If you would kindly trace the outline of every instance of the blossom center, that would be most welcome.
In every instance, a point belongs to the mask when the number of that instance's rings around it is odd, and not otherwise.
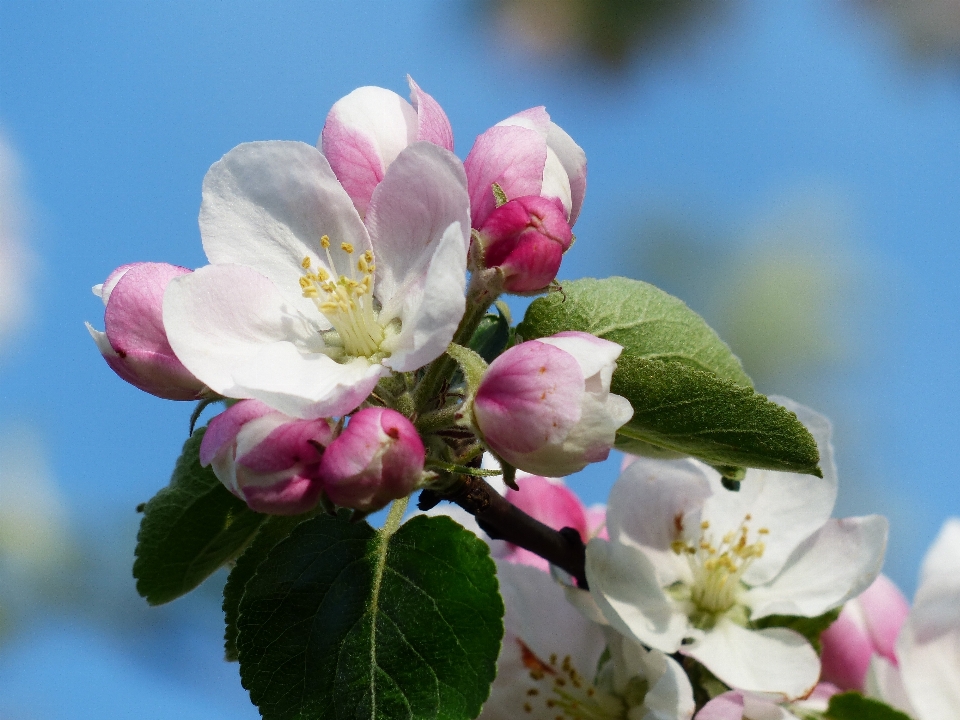
[[[334,351],[331,355],[345,357],[365,357],[379,360],[385,332],[378,319],[373,294],[373,276],[375,269],[372,252],[368,251],[361,254],[355,264],[352,257],[355,251],[351,244],[344,242],[340,247],[350,257],[349,276],[342,274],[335,278],[322,266],[312,270],[312,260],[306,256],[301,263],[304,273],[299,282],[303,296],[312,299],[319,310],[333,326],[335,332],[324,338]],[[319,242],[326,253],[329,267],[335,268],[329,249],[331,240],[325,234]]]
[[[626,720],[628,707],[622,699],[599,688],[581,675],[573,665],[570,656],[564,657],[558,666],[558,656],[552,655],[547,662],[538,657],[523,641],[518,639],[524,666],[528,669],[532,685],[527,689],[523,711],[534,718],[549,718],[553,720]]]
[[[751,564],[764,553],[765,545],[761,538],[769,533],[768,528],[760,528],[757,532],[758,537],[752,544],[748,540],[751,515],[747,514],[738,529],[725,534],[715,545],[707,520],[701,523],[701,534],[696,543],[678,539],[671,546],[675,553],[686,557],[691,569],[693,580],[689,590],[689,599],[699,611],[713,618],[728,611],[736,605],[743,587],[742,577]]]

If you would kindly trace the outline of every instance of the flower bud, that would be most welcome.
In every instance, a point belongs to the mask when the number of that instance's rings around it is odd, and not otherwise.
[[[532,195],[555,199],[562,205],[566,218],[573,227],[580,211],[586,188],[586,158],[583,151],[564,130],[552,122],[545,108],[535,106],[502,121],[479,136],[464,162],[470,197],[472,227],[480,229],[497,206],[492,186],[496,183],[509,200]]]
[[[484,265],[488,268],[499,267],[504,275],[504,290],[515,293],[527,293],[543,290],[555,279],[560,266],[563,253],[571,246],[573,235],[562,206],[559,201],[538,196],[526,196],[511,200],[494,210],[479,229],[478,234],[483,250]]]
[[[425,457],[425,450],[422,440],[411,422],[398,412],[385,408],[366,408],[353,415],[345,429],[330,445],[324,454],[320,467],[326,493],[335,504],[367,512],[378,510],[393,500],[405,497],[412,491],[422,476]]]
[[[539,475],[559,477],[579,471],[588,464],[606,459],[614,442],[616,432],[632,415],[632,407],[625,398],[610,393],[611,378],[622,346],[585,333],[571,331],[517,345],[507,350],[492,363],[480,383],[475,397],[473,411],[476,425],[484,440],[494,453],[519,469]]]
[[[453,135],[449,121],[439,104],[408,76],[412,104],[391,90],[370,86],[358,88],[336,102],[327,116],[318,145],[361,216],[365,215],[375,188],[383,178],[387,168],[405,147],[416,141],[426,141],[453,151]]]
[[[863,690],[871,658],[875,654],[885,658],[896,666],[898,661],[895,652],[896,640],[909,611],[908,601],[892,581],[884,575],[879,575],[865,592],[845,604],[837,620],[821,635],[822,651],[822,678],[844,690]]]
[[[135,263],[122,266],[113,271],[104,283],[93,288],[94,294],[101,298],[105,306],[105,332],[97,331],[87,322],[87,328],[108,365],[124,380],[144,391],[162,398],[176,400],[196,400],[203,394],[206,386],[185,368],[174,353],[168,341],[162,318],[163,295],[168,284],[173,278],[190,273],[188,269],[163,263]]]
[[[333,440],[333,429],[327,419],[305,420],[292,418],[256,400],[242,400],[211,420],[201,443],[200,460],[203,466],[211,465],[214,472],[227,489],[245,501],[251,509],[263,513],[279,515],[297,515],[312,509],[319,500],[322,485],[318,473],[323,448]]]

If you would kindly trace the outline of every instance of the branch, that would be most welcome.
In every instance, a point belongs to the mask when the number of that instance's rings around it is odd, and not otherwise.
[[[480,526],[491,538],[504,540],[539,555],[576,578],[578,587],[588,589],[585,573],[585,546],[578,531],[569,527],[556,531],[527,514],[509,502],[480,477],[461,476],[461,482],[443,494],[430,490],[422,491],[418,504],[421,510],[428,510],[443,499],[453,502],[474,516]]]

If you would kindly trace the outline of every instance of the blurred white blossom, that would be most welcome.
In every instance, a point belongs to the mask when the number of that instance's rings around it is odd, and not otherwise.
[[[17,155],[4,134],[0,130],[0,348],[6,343],[12,331],[21,324],[27,304],[25,299],[27,271],[33,263],[24,241],[26,217],[25,200],[20,186],[21,168]]]

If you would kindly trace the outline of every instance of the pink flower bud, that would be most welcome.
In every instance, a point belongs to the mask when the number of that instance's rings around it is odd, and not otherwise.
[[[341,435],[331,443],[324,454],[320,469],[326,493],[335,504],[368,512],[378,510],[393,500],[405,497],[412,491],[422,476],[425,457],[425,448],[419,435],[410,421],[398,412],[385,408],[366,408],[353,415]]]
[[[571,246],[573,235],[560,201],[536,196],[526,196],[509,201],[492,212],[478,231],[484,252],[484,263],[487,268],[500,267],[505,277],[504,290],[516,293],[534,292],[546,288],[555,278],[560,266],[563,253]]]
[[[470,197],[472,227],[480,228],[497,206],[492,184],[497,184],[510,200],[532,195],[555,199],[560,202],[571,227],[576,222],[586,190],[586,158],[583,151],[566,132],[553,122],[544,107],[534,107],[510,117],[480,135],[464,162]]]
[[[474,402],[474,418],[478,429],[492,451],[517,468],[540,475],[559,477],[579,471],[588,464],[606,459],[614,442],[616,432],[632,415],[632,408],[625,398],[610,393],[610,383],[622,346],[585,333],[571,331],[514,346],[495,359],[481,381]]]
[[[337,101],[329,112],[318,144],[338,179],[362,216],[366,213],[375,188],[383,178],[387,168],[404,148],[415,141],[426,141],[453,151],[453,135],[449,121],[439,104],[408,76],[412,102],[408,102],[391,90],[369,86],[359,88]]]
[[[844,690],[863,690],[871,657],[876,653],[897,666],[895,647],[897,637],[909,611],[908,601],[892,581],[884,575],[880,575],[865,592],[845,604],[838,619],[821,635],[822,648],[822,678]]]
[[[105,304],[105,332],[96,331],[88,322],[87,328],[108,365],[124,380],[144,391],[162,398],[176,400],[196,400],[203,394],[205,386],[185,368],[174,353],[167,339],[162,318],[162,307],[164,291],[173,278],[190,273],[188,269],[163,263],[136,263],[118,267],[102,285],[94,286],[93,291]]]
[[[279,515],[296,515],[312,509],[318,502],[322,486],[318,472],[323,449],[333,438],[333,429],[327,419],[303,420],[289,417],[255,400],[242,400],[211,420],[201,443],[200,460],[203,466],[212,465],[213,471],[228,490],[247,502],[249,507],[258,512]]]

